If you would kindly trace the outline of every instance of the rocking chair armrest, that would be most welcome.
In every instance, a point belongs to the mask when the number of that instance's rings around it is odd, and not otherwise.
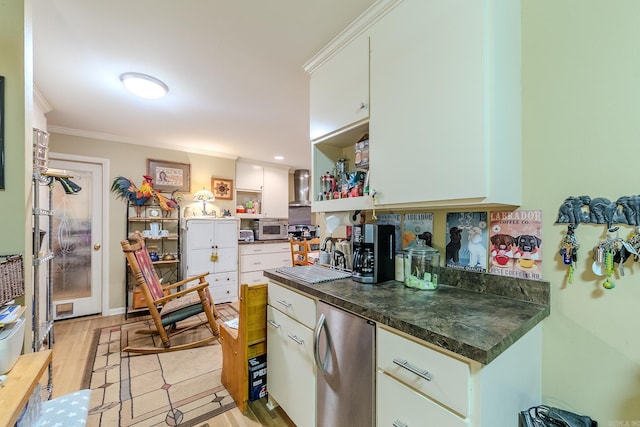
[[[200,280],[208,275],[210,273],[204,273],[199,275],[198,275],[187,278],[180,281],[163,286],[163,290],[168,290],[185,285],[186,284],[193,281]]]
[[[207,289],[209,285],[207,282],[204,282],[192,287],[170,294],[158,299],[154,300],[154,303],[162,305],[169,301],[197,291],[203,289]]]

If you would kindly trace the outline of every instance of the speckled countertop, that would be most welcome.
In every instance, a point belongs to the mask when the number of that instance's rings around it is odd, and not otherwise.
[[[549,315],[549,296],[550,286],[548,282],[505,277],[494,275],[445,268],[440,272],[441,286],[436,291],[422,291],[406,287],[402,282],[393,281],[377,284],[363,284],[347,279],[315,284],[310,284],[272,270],[265,271],[265,276],[299,291],[347,310],[378,323],[383,324],[483,364],[488,364],[503,352],[518,339]]]

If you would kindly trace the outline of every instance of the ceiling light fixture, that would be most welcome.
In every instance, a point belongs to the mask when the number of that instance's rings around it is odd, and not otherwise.
[[[120,79],[126,88],[131,92],[137,96],[148,99],[157,99],[165,96],[168,91],[168,87],[165,83],[154,77],[145,74],[128,72],[130,73],[123,73],[120,77]]]
[[[277,155],[273,157],[275,158],[273,159],[278,160],[284,160],[284,156],[278,155]]]

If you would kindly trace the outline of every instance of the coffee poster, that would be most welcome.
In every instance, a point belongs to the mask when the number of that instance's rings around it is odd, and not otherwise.
[[[542,210],[517,210],[509,212],[490,212],[490,230],[489,273],[506,276],[542,280]]]
[[[487,265],[488,225],[486,212],[451,212],[447,213],[446,228],[447,232],[445,254],[445,266],[452,268],[480,272],[487,272]]]
[[[418,213],[414,214],[405,214],[404,217],[401,240],[402,250],[406,249],[417,244],[415,240],[420,239],[425,241],[427,246],[432,246],[433,220],[433,213]]]

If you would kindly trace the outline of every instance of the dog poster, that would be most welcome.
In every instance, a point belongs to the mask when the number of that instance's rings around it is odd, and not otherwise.
[[[487,272],[488,252],[487,253],[488,241],[488,233],[487,212],[453,212],[447,214],[446,226],[447,234],[446,238],[445,261],[446,266],[452,268],[481,272]]]
[[[489,272],[493,274],[539,280],[542,280],[542,210],[518,210],[510,212],[490,212],[490,263]]]
[[[404,214],[403,230],[401,238],[402,248],[404,250],[417,244],[415,240],[420,239],[425,241],[427,246],[432,246],[433,220],[433,213],[421,213],[417,214]]]
[[[395,252],[401,251],[401,214],[377,214],[377,224],[384,224],[393,225],[395,230],[395,241],[396,243]]]

